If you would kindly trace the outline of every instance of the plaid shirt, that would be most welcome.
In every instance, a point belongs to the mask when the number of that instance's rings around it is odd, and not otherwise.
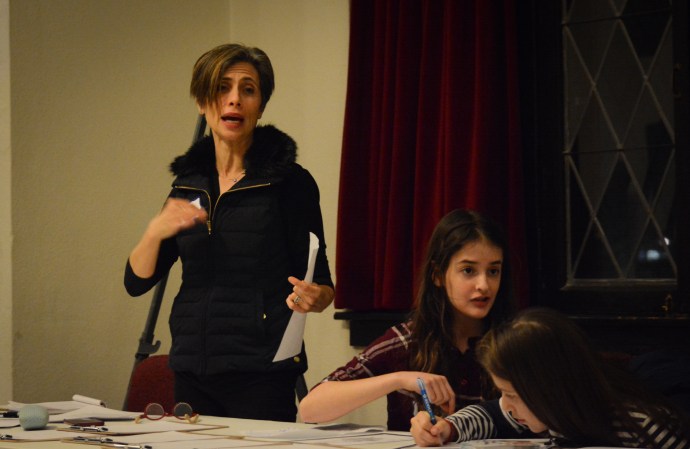
[[[337,369],[322,381],[345,381],[366,378],[399,371],[410,371],[410,345],[414,339],[410,330],[410,321],[393,326],[344,366]],[[482,399],[481,380],[483,371],[476,360],[474,347],[477,339],[470,341],[470,348],[463,354],[457,348],[447,355],[451,373],[456,374],[448,379],[456,395],[456,408],[459,409],[467,405],[477,403]],[[416,393],[404,390],[399,390],[387,395],[388,429],[406,431],[410,430],[410,420],[416,413],[418,408],[417,401],[419,397]]]

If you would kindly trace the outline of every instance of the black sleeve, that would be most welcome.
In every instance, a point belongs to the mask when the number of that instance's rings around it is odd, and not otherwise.
[[[128,259],[126,264],[124,276],[124,285],[129,295],[134,296],[139,296],[147,292],[159,282],[162,277],[166,274],[178,258],[178,253],[175,238],[173,237],[162,241],[154,274],[149,278],[141,278],[134,273]]]
[[[319,190],[315,180],[308,171],[297,165],[291,174],[287,176],[281,203],[287,227],[286,234],[289,249],[293,260],[294,276],[302,279],[306,272],[306,263],[308,258],[309,232],[313,233],[319,238],[319,247],[314,270],[313,283],[334,287],[326,254],[326,244],[321,211]]]

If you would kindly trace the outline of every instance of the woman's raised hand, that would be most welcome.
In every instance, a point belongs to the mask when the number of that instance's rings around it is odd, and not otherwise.
[[[169,198],[158,215],[153,218],[149,224],[147,231],[150,235],[162,240],[173,236],[181,231],[192,227],[199,223],[205,222],[208,216],[205,210],[184,199],[173,198]]]
[[[207,212],[203,209],[186,200],[173,198],[168,198],[162,209],[149,223],[142,237],[130,254],[129,261],[133,271],[138,277],[149,278],[154,274],[161,242],[165,239],[173,236],[182,230],[187,229],[207,219]]]

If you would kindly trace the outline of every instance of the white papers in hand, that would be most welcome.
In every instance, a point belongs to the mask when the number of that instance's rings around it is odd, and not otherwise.
[[[274,357],[273,362],[281,361],[299,354],[301,351],[304,333],[306,318],[306,313],[293,312],[276,354]],[[311,284],[313,277],[315,262],[319,246],[319,240],[317,236],[311,232],[309,233],[310,241],[307,269],[304,280],[306,282]]]

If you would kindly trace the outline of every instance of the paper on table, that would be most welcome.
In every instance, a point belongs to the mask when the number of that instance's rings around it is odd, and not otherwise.
[[[241,432],[245,438],[266,440],[289,441],[296,441],[317,440],[348,437],[359,435],[364,435],[379,434],[384,432],[383,426],[368,426],[352,424],[336,424],[332,425],[325,425],[308,428],[285,428],[277,430],[262,430]]]
[[[368,448],[372,447],[381,448],[387,448],[391,449],[409,447],[415,445],[414,439],[409,432],[386,432],[378,433],[377,432],[333,437],[321,439],[312,439],[308,440],[309,444],[321,444],[330,446],[347,447],[357,446],[358,447],[366,446]]]
[[[299,354],[301,351],[304,333],[306,318],[306,313],[293,312],[276,354],[274,357],[273,362],[281,361]],[[317,236],[311,232],[309,233],[310,241],[307,269],[304,279],[305,282],[311,283],[313,278],[315,262],[319,246],[319,240]]]
[[[330,440],[332,443],[323,443],[312,440],[301,442],[291,442],[290,447],[285,449],[315,449],[319,448],[328,449],[338,448],[345,449],[403,449],[412,448],[414,445],[414,439],[410,436],[408,440],[391,441],[387,443],[362,442],[360,445],[340,446],[340,443],[347,440],[337,438]],[[378,435],[373,435],[370,437],[361,437],[364,438],[373,438]],[[446,449],[444,445],[443,449]]]
[[[16,427],[20,426],[19,420],[15,410],[12,411],[16,413],[11,417],[5,417],[2,415],[0,415],[0,429]],[[9,411],[9,405],[4,405],[0,408],[0,412],[5,412]]]
[[[210,439],[224,439],[227,437],[212,435],[200,435],[193,432],[171,431],[166,431],[162,432],[121,436],[117,436],[113,435],[106,437],[114,443],[138,445],[156,443],[187,442],[187,447],[190,447],[188,442],[193,441],[195,442]],[[83,443],[83,440],[79,440],[78,437],[67,440],[64,439],[61,441],[79,443]],[[89,439],[91,437],[97,438],[99,435],[88,435]],[[79,436],[84,439],[84,434]]]
[[[35,403],[35,405],[40,405],[48,409],[49,414],[63,413],[69,411],[78,409],[90,404],[92,405],[105,407],[105,403],[101,400],[88,397],[77,394],[74,394],[71,401],[63,401],[49,402]],[[17,411],[22,407],[28,404],[13,401],[9,401],[8,406],[9,410]]]
[[[7,428],[11,428],[20,426],[20,423],[18,418],[1,418],[0,421],[0,429]]]
[[[141,413],[117,410],[93,405],[87,405],[78,409],[69,411],[64,413],[51,415],[49,419],[52,422],[62,422],[66,419],[74,419],[89,418],[105,420],[133,420],[138,417]]]
[[[68,437],[75,437],[79,435],[79,433],[73,432],[67,432],[58,430],[57,426],[47,426],[46,429],[40,430],[33,430],[13,429],[6,431],[0,432],[8,441],[14,441],[18,442],[25,441],[42,441],[59,440]]]
[[[194,449],[227,449],[251,447],[254,449],[277,449],[281,448],[292,449],[290,446],[278,445],[271,443],[238,439],[222,438],[210,440],[204,440],[182,441],[158,443],[146,443],[153,449],[190,449],[192,443]],[[317,449],[317,446],[311,446],[306,449]]]
[[[483,449],[500,448],[507,449],[511,448],[530,449],[545,449],[551,446],[548,439],[485,439],[483,440],[475,440],[458,443],[453,446],[463,449]]]
[[[72,400],[77,402],[91,405],[95,405],[99,406],[106,407],[106,403],[103,401],[99,399],[92,398],[85,396],[77,394],[73,395]]]
[[[183,420],[173,419],[169,420],[143,420],[139,423],[131,422],[114,421],[105,423],[106,430],[97,432],[89,431],[82,431],[81,434],[86,434],[106,436],[115,435],[132,435],[173,431],[186,431],[209,430],[224,426],[220,425],[207,425],[198,423],[194,424],[190,424]],[[63,428],[59,430],[71,431],[67,428]]]

